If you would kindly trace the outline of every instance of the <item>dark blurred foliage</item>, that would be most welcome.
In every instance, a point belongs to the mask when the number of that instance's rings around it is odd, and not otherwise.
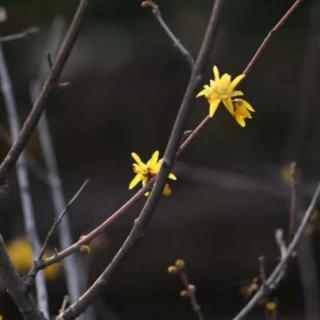
[[[289,208],[289,189],[281,180],[281,169],[290,161],[297,160],[301,173],[302,207],[308,204],[310,189],[304,189],[319,178],[320,143],[318,99],[319,83],[319,62],[320,10],[317,0],[305,2],[273,40],[242,87],[248,100],[255,106],[256,113],[245,129],[240,128],[221,107],[212,122],[190,148],[183,160],[188,164],[188,170],[182,170],[171,197],[162,201],[145,238],[129,256],[109,288],[104,291],[96,305],[100,319],[106,319],[103,311],[107,304],[121,319],[194,319],[190,306],[179,298],[180,283],[166,274],[167,264],[182,256],[189,265],[191,280],[197,285],[199,297],[208,319],[229,319],[245,303],[239,292],[241,287],[257,275],[257,256],[265,254],[269,272],[278,259],[278,250],[274,242],[274,228],[286,228]],[[93,2],[79,38],[61,79],[72,82],[72,87],[55,90],[48,103],[48,112],[66,195],[70,197],[86,177],[93,181],[70,214],[75,239],[103,220],[130,196],[127,186],[132,176],[130,152],[135,150],[145,161],[156,148],[163,152],[189,76],[188,65],[169,41],[149,11],[140,8],[139,1],[99,0]],[[29,84],[38,75],[39,63],[44,55],[48,30],[55,16],[62,15],[69,21],[79,1],[10,0],[2,3],[7,7],[9,20],[0,26],[2,35],[18,32],[31,26],[38,26],[41,30],[36,36],[4,45],[22,120],[30,109]],[[222,71],[235,75],[242,71],[266,34],[293,1],[227,0],[218,37],[205,79],[210,79],[212,64],[217,64]],[[195,56],[198,50],[211,8],[211,1],[159,0],[159,4],[168,23]],[[94,280],[118,248],[132,224],[132,220],[142,206],[142,202],[107,232],[90,259],[90,281]],[[24,231],[16,181],[13,175],[1,196],[1,231],[7,240]],[[302,319],[303,301],[298,272],[293,263],[288,276],[275,295],[279,299],[281,319]],[[36,177],[32,177],[34,198],[40,234],[43,238],[52,220],[51,202],[46,188]],[[260,181],[262,188],[249,188],[245,186],[223,187],[224,172],[232,172]],[[187,128],[193,128],[208,111],[207,103],[200,99],[196,101]],[[221,172],[221,183],[207,175],[205,182],[192,168],[204,168]],[[60,287],[51,284],[52,308],[57,309],[65,292]],[[41,151],[35,135],[28,148],[29,153],[41,163]],[[0,110],[1,125],[7,126],[6,116],[3,106]],[[249,319],[262,319],[264,313],[260,310]],[[2,297],[1,308],[8,308],[8,297]],[[7,145],[0,143],[1,157],[5,155]],[[264,183],[270,185],[272,192],[263,192]],[[310,78],[309,73],[315,73],[315,78]]]

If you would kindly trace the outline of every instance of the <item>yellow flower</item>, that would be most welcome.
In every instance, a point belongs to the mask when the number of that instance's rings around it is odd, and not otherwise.
[[[32,249],[30,244],[27,239],[23,237],[19,237],[9,243],[7,247],[8,253],[10,257],[18,272],[23,274],[28,272],[32,266],[33,262],[32,253]],[[47,267],[44,271],[45,276],[47,280],[52,280],[56,278],[59,272],[60,268],[59,264],[54,264]],[[44,258],[51,256],[50,252],[45,252]]]
[[[210,85],[205,85],[203,90],[198,93],[197,97],[204,96],[208,101],[210,105],[209,111],[209,115],[212,119],[221,101],[229,112],[233,115],[233,107],[232,98],[243,95],[243,91],[235,90],[236,87],[241,81],[245,76],[244,74],[238,75],[235,79],[231,81],[231,76],[228,74],[224,74],[220,79],[220,74],[218,69],[215,65],[213,68],[214,80],[210,80]]]
[[[159,151],[155,151],[150,158],[145,164],[141,159],[135,152],[131,153],[132,158],[136,161],[133,164],[133,171],[136,175],[132,180],[129,185],[129,190],[133,189],[135,186],[141,182],[144,187],[147,181],[160,172],[161,167],[163,160],[159,158]],[[169,196],[172,192],[170,186],[166,184],[163,191],[163,196]],[[176,176],[172,172],[167,176],[172,180],[177,180]],[[148,192],[144,195],[148,195]]]
[[[238,124],[243,127],[245,127],[246,123],[245,122],[245,118],[252,119],[252,116],[250,112],[255,112],[255,111],[251,105],[246,101],[242,99],[235,99],[233,102],[234,109],[233,116]]]
[[[221,102],[235,119],[238,124],[243,127],[245,126],[245,118],[252,118],[250,111],[254,113],[254,109],[246,100],[235,98],[243,95],[243,91],[236,90],[236,88],[245,76],[244,74],[239,75],[232,80],[230,74],[223,74],[221,78],[218,68],[215,65],[213,68],[214,80],[210,80],[210,85],[205,85],[203,90],[198,93],[197,97],[204,96],[208,100],[209,104],[209,116],[212,118]]]

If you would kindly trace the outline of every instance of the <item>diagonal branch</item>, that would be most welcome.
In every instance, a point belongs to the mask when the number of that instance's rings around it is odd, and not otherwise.
[[[90,180],[86,179],[79,189],[67,204],[56,219],[55,220],[46,237],[39,254],[38,260],[41,260],[49,242],[49,241],[53,235],[57,227],[62,220],[68,212],[73,204],[78,198],[82,192],[89,182],[89,181]]]
[[[146,8],[151,7],[152,12],[154,16],[164,31],[171,40],[173,42],[174,46],[183,56],[189,64],[191,68],[192,69],[194,65],[194,59],[191,54],[185,47],[182,43],[175,35],[169,27],[163,18],[159,7],[154,1],[149,0],[147,1],[143,1],[141,5]]]
[[[265,283],[257,292],[248,303],[232,320],[240,320],[245,318],[248,314],[256,305],[260,300],[266,296],[271,292],[276,289],[279,283],[282,279],[285,274],[285,270],[290,259],[300,240],[303,235],[306,226],[313,212],[319,196],[320,192],[320,182],[316,189],[311,201],[297,230],[285,252],[284,252],[282,248],[281,255],[281,259],[271,274],[267,279]]]
[[[193,70],[184,96],[164,155],[162,168],[156,179],[154,186],[148,199],[138,218],[135,221],[134,225],[125,241],[111,262],[91,287],[80,297],[78,301],[72,305],[61,315],[57,318],[67,320],[74,319],[85,310],[102,287],[108,284],[124,258],[135,245],[142,235],[152,217],[154,211],[160,198],[169,173],[174,163],[175,157],[183,132],[186,121],[191,109],[194,98],[194,93],[198,86],[200,81],[209,56],[211,52],[216,38],[219,20],[224,2],[223,0],[215,0],[211,15],[203,42]]]
[[[68,31],[62,44],[56,59],[39,95],[34,104],[19,134],[19,136],[10,149],[0,166],[0,183],[4,183],[7,175],[11,170],[15,164],[19,156],[25,147],[31,136],[36,126],[45,107],[45,104],[49,96],[55,87],[73,47],[79,33],[82,21],[89,5],[90,0],[81,0],[75,15]]]

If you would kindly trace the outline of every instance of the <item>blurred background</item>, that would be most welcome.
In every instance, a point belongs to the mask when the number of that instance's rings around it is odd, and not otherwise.
[[[198,298],[207,319],[231,319],[245,303],[244,290],[258,274],[258,256],[265,255],[267,273],[278,262],[279,252],[274,239],[275,228],[288,229],[290,201],[290,163],[295,160],[299,169],[298,190],[298,204],[300,214],[306,208],[320,174],[320,131],[318,110],[320,38],[320,3],[316,0],[305,1],[280,32],[275,34],[269,46],[250,75],[240,86],[257,112],[244,130],[221,107],[209,125],[188,150],[174,170],[178,178],[171,197],[162,199],[144,240],[128,256],[108,289],[104,290],[94,305],[97,319],[196,319],[188,303],[178,296],[182,286],[178,278],[167,274],[166,269],[176,258],[183,258],[187,263],[191,283],[196,285]],[[47,112],[66,198],[70,198],[86,178],[92,180],[69,214],[75,240],[100,223],[132,195],[127,186],[133,177],[130,153],[135,150],[146,161],[155,149],[163,152],[189,77],[189,66],[164,33],[150,11],[140,7],[139,1],[97,0],[92,2],[80,35],[60,80],[71,82],[70,86],[56,89],[49,99]],[[41,61],[46,54],[48,34],[54,19],[60,15],[68,24],[79,1],[10,0],[2,2],[9,16],[0,26],[1,36],[16,33],[33,26],[38,27],[40,32],[24,39],[3,44],[22,122],[31,108],[29,86],[38,76]],[[240,74],[265,36],[293,1],[227,0],[216,43],[204,79],[205,84],[212,76],[212,65],[216,64],[223,73]],[[285,279],[270,299],[277,302],[280,319],[319,319],[317,271],[312,267],[319,267],[319,247],[318,222],[314,221],[308,228],[301,250],[309,253],[304,263],[300,256],[291,264]],[[202,0],[159,0],[158,4],[167,23],[195,57],[210,14],[212,1]],[[130,212],[93,244],[93,253],[88,257],[81,257],[91,283],[104,268],[125,238],[143,203],[142,199]],[[13,173],[0,196],[1,221],[0,231],[8,243],[25,233],[16,178]],[[32,192],[40,237],[43,240],[54,219],[51,201],[47,185],[30,169]],[[56,314],[65,293],[64,278],[61,274],[49,283],[51,311]],[[208,112],[206,99],[196,99],[186,130],[194,128]],[[8,296],[2,292],[0,299],[0,312],[8,319],[21,319]],[[44,162],[36,133],[28,146],[28,155],[41,168]],[[259,306],[247,319],[277,319]],[[0,120],[2,131],[8,131],[7,117],[1,97]],[[8,147],[3,136],[0,140],[0,157],[5,157]],[[313,274],[311,285],[303,286],[302,274]],[[306,291],[313,293],[313,301],[306,301]]]

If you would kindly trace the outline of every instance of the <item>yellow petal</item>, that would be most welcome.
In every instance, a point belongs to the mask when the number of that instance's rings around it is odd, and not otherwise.
[[[224,105],[228,111],[232,114],[234,113],[233,103],[231,98],[226,98],[228,99],[224,99],[223,102]]]
[[[156,151],[152,154],[152,156],[148,162],[147,161],[147,166],[150,166],[151,168],[155,167],[158,161],[159,156],[159,152],[158,150]]]
[[[244,107],[248,110],[252,112],[256,112],[255,111],[251,104],[245,100],[244,99],[240,99],[242,102]]]
[[[231,77],[230,75],[226,73],[226,74],[223,75],[221,79],[222,84],[225,86],[227,86],[227,84],[231,82]]]
[[[171,186],[170,188],[169,184],[166,184],[164,187],[162,194],[164,196],[170,196],[172,193]]]
[[[176,181],[177,179],[177,177],[172,173],[171,172],[168,176],[169,179],[174,180]]]
[[[241,91],[239,90],[235,90],[237,91],[233,91],[231,94],[231,97],[243,96],[245,94]]]
[[[132,152],[131,155],[132,157],[136,162],[139,166],[143,166],[145,165],[142,161],[141,159],[136,153]]]
[[[219,70],[216,65],[215,67],[214,65],[213,69],[213,73],[214,73],[215,80],[219,80],[220,79],[220,75]]]
[[[244,118],[240,116],[236,116],[235,121],[236,119],[236,121],[241,127],[245,127],[246,124]]]
[[[217,109],[219,104],[221,101],[220,99],[216,99],[210,103],[209,110],[209,116],[211,119],[214,115]]]
[[[143,180],[143,176],[141,174],[137,174],[132,180],[129,185],[129,190],[133,189],[139,182]]]
[[[231,82],[231,86],[232,90],[240,83],[245,76],[246,75],[242,74],[238,76]]]

